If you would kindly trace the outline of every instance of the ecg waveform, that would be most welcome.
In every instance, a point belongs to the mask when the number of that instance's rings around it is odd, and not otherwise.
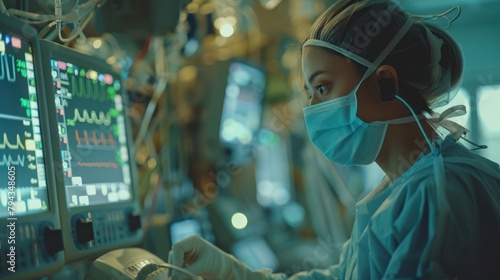
[[[16,81],[15,60],[14,56],[10,54],[2,53],[0,56],[0,80],[4,80],[6,75],[7,77],[7,81],[11,82],[15,82]],[[7,57],[10,57],[10,64],[9,62],[9,58]]]
[[[102,145],[103,146],[112,146],[112,147],[116,146],[115,140],[114,139],[112,133],[108,133],[108,137],[107,139],[104,132],[100,132],[100,137],[97,137],[97,133],[94,131],[92,134],[90,138],[86,129],[83,132],[83,136],[82,138],[77,130],[75,130],[75,137],[78,143],[78,145],[81,145],[83,141],[87,145],[88,145],[92,144],[96,146]]]
[[[0,163],[0,166],[8,166],[15,165],[23,167],[25,166],[25,156],[23,155],[17,155],[17,159],[15,161],[10,154],[8,156],[4,154]],[[14,158],[16,158],[15,155]]]
[[[102,111],[98,113],[93,110],[89,113],[85,108],[81,114],[77,107],[74,111],[74,115],[73,119],[67,119],[68,125],[72,125],[74,126],[76,121],[83,122],[91,124],[96,124],[100,125],[102,124],[107,126],[107,125],[111,124],[111,116],[109,112],[107,113],[102,112]]]
[[[118,164],[114,162],[78,162],[78,166],[83,167],[89,167],[108,168],[112,168],[116,169],[118,168]]]
[[[82,78],[81,77],[71,76],[71,82],[74,95],[78,97],[81,97],[93,100],[103,101],[107,100],[106,92],[105,92],[103,87],[101,87],[96,83],[91,82],[91,80]]]
[[[3,133],[3,140],[1,144],[0,142],[0,150],[3,149],[10,148],[8,149],[15,150],[20,149],[25,150],[25,147],[22,142],[19,134],[16,134],[16,139],[14,142],[10,142],[8,138],[7,133]]]

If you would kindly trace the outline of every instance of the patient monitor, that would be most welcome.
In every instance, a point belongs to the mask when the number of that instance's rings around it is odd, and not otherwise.
[[[129,246],[139,243],[142,237],[139,202],[130,141],[131,137],[127,115],[127,98],[124,94],[122,78],[114,69],[103,60],[83,54],[52,42],[41,40],[43,70],[46,75],[45,86],[52,130],[51,134],[53,149],[59,151],[55,156],[55,161],[63,168],[57,169],[58,185],[58,198],[60,206],[61,222],[66,230],[63,236],[66,262],[70,262],[92,257],[110,250]]]

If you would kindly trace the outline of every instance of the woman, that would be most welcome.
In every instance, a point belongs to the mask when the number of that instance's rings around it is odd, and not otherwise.
[[[378,187],[356,205],[356,219],[350,240],[346,244],[339,264],[324,270],[315,270],[294,275],[290,279],[375,279],[398,278],[453,279],[489,279],[500,276],[500,170],[498,165],[473,153],[457,142],[466,130],[446,120],[446,113],[439,117],[430,109],[448,103],[460,85],[463,63],[459,47],[449,35],[440,29],[416,20],[390,1],[371,1],[345,0],[336,3],[317,19],[302,47],[302,68],[306,89],[310,98],[310,105],[303,110],[309,136],[318,149],[333,162],[348,165],[363,165],[376,162],[387,175]],[[200,238],[191,237],[173,246],[171,262],[208,279],[286,279],[286,276],[265,271],[252,271],[233,257],[223,252]],[[443,138],[437,133],[436,126],[443,126],[452,132]],[[426,120],[424,113],[435,117]],[[455,107],[450,112],[462,109]]]

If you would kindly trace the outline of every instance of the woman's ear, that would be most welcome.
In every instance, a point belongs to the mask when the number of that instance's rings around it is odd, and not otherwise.
[[[396,92],[399,92],[398,78],[396,69],[392,66],[388,65],[382,65],[377,68],[375,72],[379,80],[382,79],[391,79],[393,82],[394,88]]]

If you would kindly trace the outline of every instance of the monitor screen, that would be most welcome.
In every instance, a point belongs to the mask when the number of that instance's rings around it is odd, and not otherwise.
[[[10,33],[5,32],[0,27],[0,93],[1,99],[0,108],[0,217],[17,216],[48,211],[49,207],[44,158],[42,138],[40,124],[37,88],[36,84],[39,77],[35,77],[33,49],[31,43]]]
[[[124,102],[121,89],[122,85],[120,77],[111,71],[94,69],[83,61],[69,58],[57,57],[57,52],[52,52],[50,59],[51,73],[59,137],[67,204],[71,207],[100,205],[132,200],[131,179],[129,160],[129,145],[126,131]]]
[[[255,134],[260,126],[263,99],[266,81],[265,74],[261,69],[239,61],[233,61],[229,66],[229,70],[221,118],[220,135],[221,142],[237,145],[242,145],[250,144],[253,140]]]

